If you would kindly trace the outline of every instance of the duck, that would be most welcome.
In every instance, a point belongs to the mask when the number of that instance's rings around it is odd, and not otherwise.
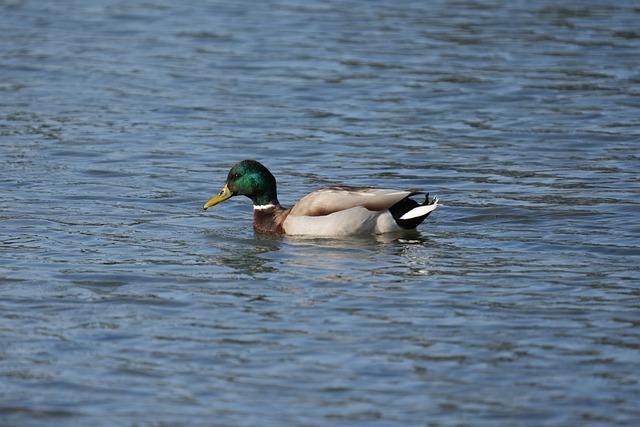
[[[380,234],[414,229],[424,221],[439,205],[438,196],[430,200],[427,192],[423,203],[419,203],[411,197],[425,193],[419,190],[398,190],[369,187],[329,186],[310,193],[302,198],[290,208],[285,208],[278,202],[276,178],[262,163],[255,160],[243,160],[233,165],[228,173],[226,182],[220,192],[203,206],[204,211],[235,196],[247,196],[253,203],[253,227],[256,232],[295,236],[342,236],[372,234]]]

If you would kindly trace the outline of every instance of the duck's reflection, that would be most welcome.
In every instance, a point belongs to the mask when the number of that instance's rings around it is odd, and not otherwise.
[[[274,235],[262,235],[257,233],[244,237],[240,237],[226,234],[222,235],[218,233],[211,232],[211,238],[217,242],[217,247],[223,254],[213,257],[214,263],[223,266],[228,267],[241,274],[253,277],[259,274],[277,272],[277,268],[269,264],[271,260],[265,255],[279,251],[281,249],[282,237]]]
[[[402,277],[428,271],[430,263],[429,251],[424,249],[430,245],[428,239],[416,231],[395,234],[373,235],[338,239],[334,238],[318,238],[288,237],[283,240],[283,245],[289,248],[286,259],[282,260],[282,268],[304,272],[307,276],[324,281],[352,282],[361,280],[368,281],[374,276],[390,281],[402,280]]]
[[[388,274],[404,276],[426,271],[430,263],[429,252],[421,249],[427,248],[431,242],[416,229],[404,232],[340,238],[306,237],[284,237],[270,234],[250,233],[244,237],[215,235],[217,246],[222,254],[214,257],[215,264],[231,268],[237,273],[254,278],[268,278],[274,280],[293,278],[314,280],[349,281],[374,275]]]

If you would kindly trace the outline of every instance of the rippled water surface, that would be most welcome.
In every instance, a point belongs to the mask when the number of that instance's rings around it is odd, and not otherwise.
[[[556,1],[165,1],[0,0],[0,425],[139,426],[209,425],[240,426],[638,425],[640,393],[640,185],[640,6],[637,2]],[[416,232],[399,235],[337,239],[298,239],[254,234],[250,202],[237,198],[203,213],[201,206],[221,188],[230,165],[244,158],[257,158],[274,171],[285,206],[322,185],[344,184],[423,189],[439,195],[443,204]]]

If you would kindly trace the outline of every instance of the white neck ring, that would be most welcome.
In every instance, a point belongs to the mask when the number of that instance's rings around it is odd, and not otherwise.
[[[274,204],[268,204],[266,205],[254,205],[253,208],[255,210],[266,210],[272,208],[276,207],[275,206]]]

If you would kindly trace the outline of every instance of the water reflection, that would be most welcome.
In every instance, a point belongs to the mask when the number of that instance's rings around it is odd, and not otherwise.
[[[278,274],[301,279],[340,282],[344,283],[372,276],[385,276],[394,281],[403,278],[428,274],[431,269],[430,251],[435,241],[415,230],[379,235],[353,236],[338,238],[287,236],[271,235],[249,232],[241,237],[224,235],[209,230],[206,234],[217,253],[208,255],[210,264],[231,268],[235,273],[255,279],[276,278]]]
[[[322,281],[345,283],[376,277],[377,281],[398,282],[413,276],[422,274],[430,269],[429,248],[431,241],[417,231],[413,230],[407,232],[394,234],[363,236],[335,239],[302,237],[286,237],[282,243],[287,246],[287,258],[278,260],[285,273],[297,276],[304,276]]]
[[[237,273],[243,275],[254,278],[259,278],[261,274],[272,273],[276,271],[275,267],[267,265],[270,261],[268,254],[281,250],[281,238],[277,236],[265,235],[257,234],[251,237],[241,237],[226,235],[216,231],[207,231],[205,234],[218,251],[215,255],[209,255],[209,263],[230,268]]]

